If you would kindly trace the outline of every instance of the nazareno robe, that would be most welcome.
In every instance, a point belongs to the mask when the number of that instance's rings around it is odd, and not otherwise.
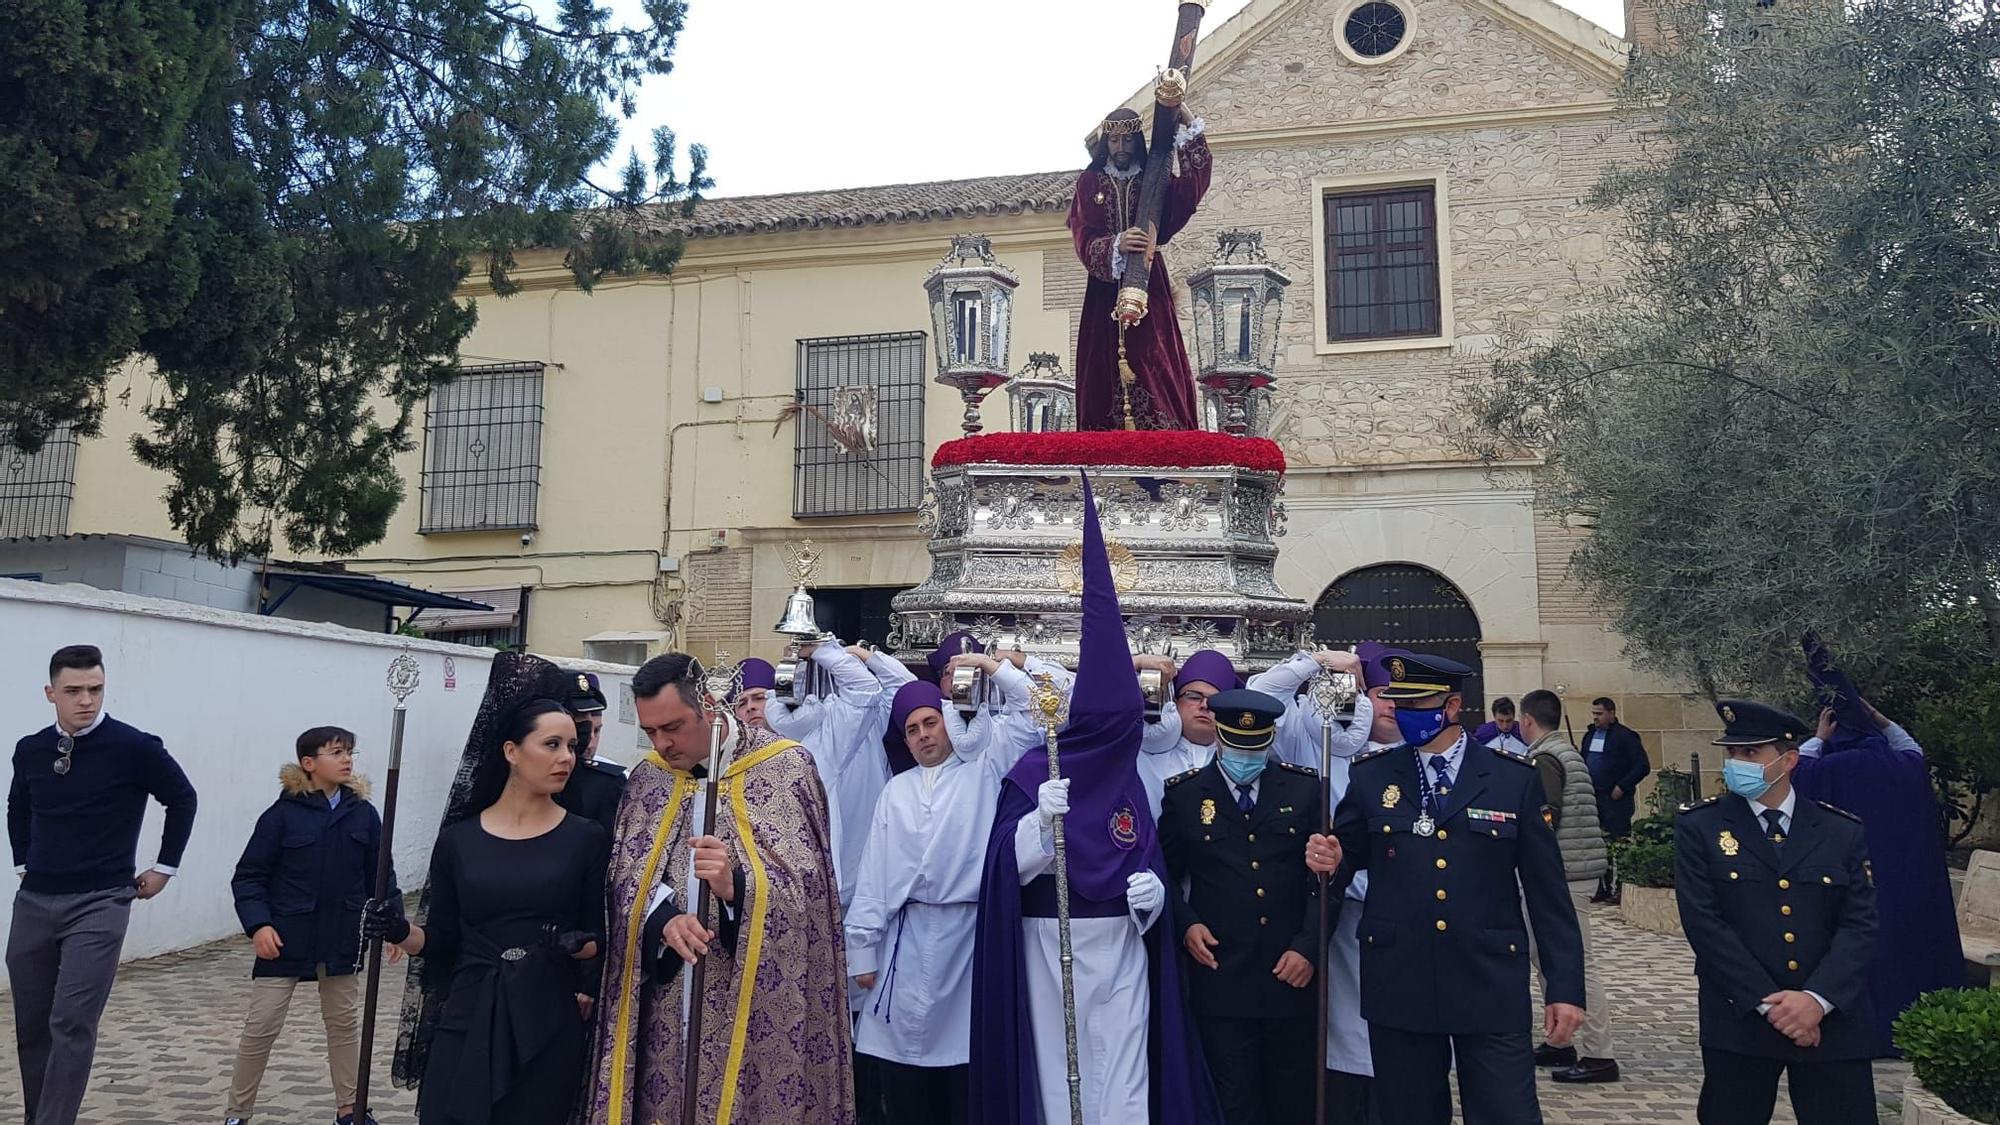
[[[1090,1061],[1115,1063],[1121,1074],[1146,1086],[1145,1119],[1158,1125],[1206,1125],[1222,1121],[1185,994],[1171,891],[1137,940],[1125,895],[1129,876],[1149,870],[1167,887],[1166,869],[1138,765],[1144,711],[1087,477],[1083,521],[1084,621],[1078,672],[1067,724],[1056,739],[1062,777],[1070,779],[1070,812],[1064,817],[1078,1004],[1076,1016],[1084,1093],[1089,1105],[1118,1107],[1129,1092],[1111,1087]],[[1003,781],[986,852],[975,948],[969,1097],[971,1120],[979,1125],[1036,1125],[1044,1119],[1044,1084],[1061,1079],[1064,1028],[1052,945],[1054,876],[1044,873],[1022,886],[1021,839],[1037,834],[1037,789],[1049,776],[1049,752],[1043,744],[1026,752]],[[1122,1006],[1088,1001],[1121,992],[1131,998]],[[1145,986],[1127,991],[1105,986],[1140,976]],[[1144,1035],[1142,1059],[1129,1057],[1139,1035]],[[1143,1026],[1120,1019],[1143,1008]],[[1095,1124],[1101,1116],[1086,1107],[1085,1120]]]
[[[719,935],[707,955],[697,1119],[717,1125],[799,1121],[849,1125],[855,1118],[845,964],[826,797],[807,749],[760,730],[721,772],[716,835],[727,844],[742,876],[733,926],[723,927],[718,902],[704,923]],[[631,771],[612,847],[607,898],[610,916],[605,980],[598,1015],[597,1055],[586,1120],[593,1125],[649,1125],[680,1120],[684,1058],[683,998],[691,975],[673,954],[648,949],[643,935],[652,889],[664,882],[675,889],[676,902],[692,904],[689,839],[703,810],[701,781],[650,754]]]
[[[1875,1025],[1872,1030],[1876,1057],[1897,1057],[1891,1031],[1894,1019],[1925,991],[1965,986],[1965,970],[1936,799],[1923,750],[1899,724],[1879,731],[1854,686],[1815,641],[1805,642],[1810,674],[1823,705],[1834,708],[1837,728],[1825,747],[1805,744],[1792,776],[1800,796],[1828,803],[1860,817],[1876,886],[1880,924],[1868,981]]]
[[[1119,176],[1105,166],[1080,173],[1068,218],[1075,251],[1089,275],[1076,346],[1078,430],[1108,430],[1124,428],[1118,366],[1118,330],[1112,319],[1119,282],[1118,234],[1134,226],[1141,175]],[[1138,429],[1202,429],[1190,362],[1180,331],[1171,282],[1163,253],[1156,250],[1149,267],[1147,316],[1126,331],[1127,359],[1136,376],[1131,413]],[[1177,132],[1179,174],[1170,179],[1157,230],[1157,244],[1162,247],[1190,222],[1211,181],[1212,159],[1198,122]]]

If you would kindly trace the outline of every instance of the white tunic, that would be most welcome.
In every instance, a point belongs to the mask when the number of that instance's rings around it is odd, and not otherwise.
[[[1150,1012],[1149,959],[1142,937],[1157,916],[1130,913],[1125,917],[1071,919],[1070,927],[1083,1121],[1088,1125],[1125,1125],[1149,1120],[1148,1032]],[[1060,963],[1059,921],[1055,918],[1023,917],[1023,950],[1043,1123],[1059,1125],[1070,1120]],[[1023,886],[1049,869],[1053,861],[1053,839],[1043,833],[1038,813],[1031,810],[1017,822],[1014,850]]]
[[[890,775],[878,733],[867,737],[883,689],[874,674],[836,641],[817,645],[811,658],[832,684],[832,692],[793,703],[773,696],[766,709],[766,718],[775,734],[801,742],[812,755],[828,799],[831,842],[840,896],[844,910],[853,892],[853,872],[857,869],[874,805]]]
[[[861,1053],[909,1065],[943,1067],[968,1063],[974,944],[985,852],[1003,778],[1035,740],[1016,738],[970,753],[954,740],[954,753],[936,767],[917,767],[892,778],[876,806],[845,927],[849,974],[877,974],[856,1021],[856,1049]],[[1020,670],[1004,664],[995,681],[1013,702],[1025,700],[1029,680]]]
[[[1160,721],[1146,725],[1138,759],[1138,770],[1147,794],[1150,810],[1157,824],[1166,781],[1186,771],[1205,767],[1214,757],[1214,745],[1198,745],[1184,738],[1177,707],[1170,701],[1162,709]]]

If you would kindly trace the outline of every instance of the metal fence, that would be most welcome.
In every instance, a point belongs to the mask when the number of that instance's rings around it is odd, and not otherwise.
[[[821,419],[806,411],[798,416],[795,440],[795,480],[793,510],[794,517],[834,516],[916,511],[924,491],[924,456],[925,334],[919,332],[799,339],[797,359],[797,402],[831,416],[841,388],[868,386],[875,390],[874,450],[856,454],[841,444]]]
[[[70,509],[74,491],[78,442],[72,429],[64,424],[48,434],[39,450],[31,455],[12,445],[12,430],[0,429],[0,538],[55,536],[68,534]]]
[[[422,533],[537,528],[544,367],[540,362],[466,367],[452,382],[432,393],[425,420]]]

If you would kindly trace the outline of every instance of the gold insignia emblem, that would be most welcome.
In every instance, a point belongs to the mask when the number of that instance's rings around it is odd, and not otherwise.
[[[1741,846],[1730,830],[1724,829],[1719,834],[1717,840],[1719,848],[1726,857],[1734,857],[1738,855]]]
[[[1400,785],[1390,784],[1384,790],[1381,798],[1382,808],[1393,808],[1400,803],[1401,797]]]
[[[1099,191],[1094,194],[1093,198],[1094,204],[1101,206],[1105,203],[1106,199],[1104,192]]]
[[[1401,681],[1406,677],[1406,666],[1401,658],[1392,658],[1388,664],[1388,669],[1393,680]]]
[[[1200,820],[1203,825],[1212,825],[1215,819],[1217,811],[1216,802],[1212,799],[1203,799],[1200,809]]]
[[[577,687],[580,692],[589,692],[589,683],[587,674],[578,674],[577,679]]]
[[[1239,726],[1246,728],[1253,728],[1256,722],[1256,716],[1252,713],[1247,711],[1242,713],[1239,722]]]
[[[1737,717],[1732,706],[1724,705],[1720,710],[1725,722],[1734,723]]]

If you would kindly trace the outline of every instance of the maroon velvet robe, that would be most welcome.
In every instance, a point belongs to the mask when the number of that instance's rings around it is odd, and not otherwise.
[[[1121,181],[1105,172],[1087,169],[1080,174],[1068,218],[1076,252],[1089,274],[1076,351],[1079,430],[1123,429],[1124,415],[1119,393],[1118,330],[1111,317],[1119,284],[1113,277],[1117,235],[1134,225],[1140,176]],[[1126,332],[1126,356],[1136,376],[1130,412],[1138,429],[1201,429],[1201,418],[1190,364],[1180,332],[1171,284],[1162,252],[1156,251],[1150,265],[1148,315]],[[1170,180],[1156,238],[1162,247],[1191,220],[1211,181],[1211,155],[1204,139],[1197,135],[1178,153],[1180,174]]]

